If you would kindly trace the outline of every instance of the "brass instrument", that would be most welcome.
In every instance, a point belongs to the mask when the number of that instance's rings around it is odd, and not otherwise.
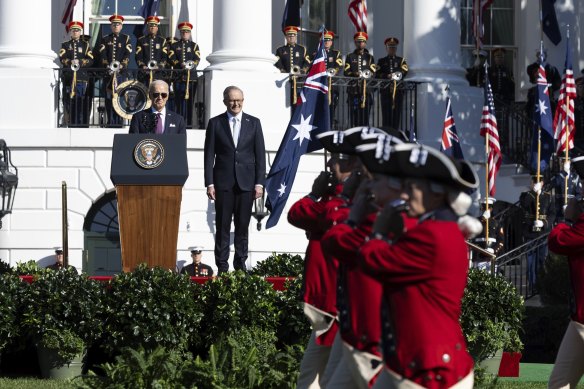
[[[75,91],[77,80],[77,72],[80,68],[80,64],[78,59],[73,59],[71,63],[70,67],[73,72],[73,76],[71,89],[70,96],[72,99],[75,95]]]
[[[328,82],[328,104],[331,105],[332,103],[332,83],[331,78],[336,75],[337,71],[337,69],[333,68],[329,68],[328,70],[327,68]]]
[[[108,73],[113,76],[112,77],[112,93],[114,94],[116,93],[117,85],[117,71],[118,73],[121,67],[121,63],[119,61],[113,60],[108,66]]]
[[[184,65],[185,69],[187,69],[187,79],[186,83],[185,100],[188,100],[190,96],[189,92],[190,86],[190,72],[195,66],[195,64],[193,60],[188,60],[190,61],[186,61]]]
[[[301,72],[300,66],[296,65],[293,65],[291,69],[291,74],[294,75],[299,75]]]
[[[158,64],[156,60],[153,59],[148,62],[147,66],[150,71],[150,84],[153,80],[153,70],[157,69],[158,68]]]
[[[295,105],[297,104],[297,76],[300,74],[301,70],[299,66],[294,64],[291,68],[290,74],[293,84],[292,100],[292,104]]]
[[[391,75],[391,79],[395,81],[401,81],[403,77],[403,76],[402,72],[398,72],[393,72]]]
[[[362,102],[361,100],[360,108],[365,108],[366,104],[366,100],[367,92],[366,90],[367,86],[367,80],[371,78],[372,76],[372,71],[368,69],[364,69],[366,70],[359,70],[359,78],[363,79],[363,93]]]
[[[359,78],[362,78],[366,80],[366,79],[370,79],[372,76],[372,72],[368,69],[364,69],[366,70],[360,70],[359,73]]]

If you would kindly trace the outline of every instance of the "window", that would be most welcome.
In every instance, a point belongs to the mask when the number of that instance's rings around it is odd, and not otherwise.
[[[115,190],[105,194],[93,204],[86,216],[83,227],[85,231],[118,234],[119,232],[118,214],[117,205],[117,198]]]
[[[303,2],[301,9],[301,35],[298,42],[306,47],[310,56],[316,50],[320,38],[319,31],[320,27],[324,24],[325,28],[329,29],[338,34],[337,23],[337,1],[333,0],[307,0]]]
[[[484,30],[483,43],[483,47],[489,54],[489,63],[493,63],[490,53],[491,49],[498,47],[503,47],[507,50],[506,55],[505,62],[510,69],[514,69],[513,63],[515,56],[515,31],[514,27],[515,13],[515,0],[494,0],[483,16]],[[476,46],[475,38],[472,30],[473,8],[473,0],[461,0],[461,35],[462,57],[462,65],[467,68],[472,66],[475,60],[472,52]]]

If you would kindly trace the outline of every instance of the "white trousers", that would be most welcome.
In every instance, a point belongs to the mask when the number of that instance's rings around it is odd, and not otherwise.
[[[584,374],[584,325],[571,320],[565,333],[558,352],[553,369],[548,382],[548,388],[554,389],[565,388],[576,388],[579,381]]]
[[[337,368],[340,364],[342,359],[343,351],[343,342],[340,334],[340,330],[338,330],[333,343],[326,367],[323,374],[322,378],[320,381],[321,387],[326,388],[329,382],[333,376]]]
[[[321,388],[320,382],[327,364],[331,350],[331,346],[323,346],[316,344],[316,332],[313,330],[307,345],[300,367],[300,371],[297,383],[297,389],[317,389]]]
[[[387,388],[396,389],[424,389],[424,387],[412,381],[405,379],[396,373],[386,368],[384,368],[372,389],[389,389]],[[451,387],[451,389],[472,389],[474,384],[474,371],[472,371],[460,381]]]
[[[366,352],[355,349],[354,347],[345,342],[342,342],[342,358],[335,371],[331,379],[328,383],[327,389],[352,389],[356,388],[361,389],[369,389],[369,382],[383,369],[383,361],[379,356]]]

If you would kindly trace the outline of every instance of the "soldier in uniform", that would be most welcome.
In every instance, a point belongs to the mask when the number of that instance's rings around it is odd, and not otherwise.
[[[482,200],[480,206],[481,213],[479,220],[483,227],[481,234],[471,240],[471,242],[491,253],[497,256],[502,254],[504,246],[504,233],[503,229],[493,217],[494,216],[493,205],[496,200],[489,196],[488,203],[489,207],[486,206],[487,202],[486,199]],[[478,268],[486,270],[490,270],[491,262],[491,257],[477,253],[472,257],[472,266]],[[487,224],[488,220],[488,240],[486,236]]]
[[[293,115],[296,106],[297,99],[296,76],[298,74],[304,74],[308,71],[311,61],[306,48],[304,46],[297,44],[297,35],[300,28],[296,26],[286,26],[283,31],[286,39],[286,45],[277,48],[275,55],[278,59],[274,65],[283,73],[291,73],[291,111]]]
[[[360,249],[362,264],[366,272],[383,283],[384,298],[390,310],[389,320],[384,318],[383,325],[392,329],[392,337],[383,343],[384,368],[373,388],[448,388],[452,387],[472,389],[473,385],[473,360],[468,352],[460,324],[461,303],[466,285],[468,267],[466,238],[458,218],[466,213],[472,200],[465,192],[478,188],[478,178],[471,165],[463,160],[452,160],[436,149],[415,144],[401,144],[395,146],[385,159],[390,163],[385,173],[404,180],[400,198],[406,202],[408,216],[420,218],[416,225],[405,231],[400,213],[402,209],[393,202],[388,203],[378,215],[373,225],[373,235]],[[389,231],[393,234],[391,239],[386,238]]]
[[[290,224],[305,231],[309,240],[306,252],[304,267],[303,288],[303,301],[304,311],[313,329],[301,363],[297,386],[300,389],[319,387],[319,380],[322,380],[334,339],[338,330],[336,300],[335,294],[337,273],[337,268],[336,264],[326,260],[321,249],[321,237],[331,227],[323,222],[327,206],[332,201],[343,191],[343,184],[357,165],[357,157],[336,153],[331,155],[327,165],[329,171],[320,173],[313,183],[311,192],[306,196],[293,204],[288,213],[288,220]]]
[[[470,86],[483,87],[484,85],[484,64],[486,60],[487,55],[486,51],[482,50],[478,50],[478,59],[477,56],[477,50],[475,49],[472,53],[476,60],[472,67],[466,69],[466,78]]]
[[[503,48],[497,48],[492,51],[494,63],[488,70],[489,74],[489,80],[491,84],[494,97],[504,102],[509,103],[513,101],[514,97],[514,81],[512,73],[505,64],[505,56],[506,50]]]
[[[388,56],[380,58],[377,64],[377,70],[376,77],[385,80],[390,80],[392,81],[389,87],[380,89],[380,97],[382,113],[382,120],[383,126],[389,126],[398,129],[400,120],[402,101],[402,91],[398,90],[398,83],[402,81],[406,76],[408,72],[408,65],[404,58],[397,56],[397,47],[399,43],[398,39],[394,37],[389,37],[384,42]]]
[[[556,92],[559,91],[561,84],[561,76],[557,68],[549,63],[545,63],[546,79],[549,86],[550,84],[549,95],[552,113],[552,117],[553,117],[557,103]],[[536,61],[527,66],[527,73],[531,83],[535,85],[528,92],[528,111],[528,117],[531,118],[533,114],[533,108],[536,104],[530,105],[532,101],[537,103],[537,85],[538,71],[541,60],[539,49],[536,53]],[[547,58],[547,50],[544,49],[543,60],[545,62]]]
[[[171,50],[169,56],[169,60],[174,69],[178,69],[174,84],[174,88],[175,104],[177,112],[185,118],[188,126],[193,126],[193,105],[197,88],[197,76],[196,69],[200,61],[200,50],[198,44],[191,40],[191,33],[193,26],[190,22],[182,22],[177,25],[181,35],[181,39],[174,42],[171,46]]]
[[[333,31],[327,30],[324,33],[324,42],[326,53],[326,61],[327,71],[330,77],[337,75],[338,76],[343,65],[343,60],[339,50],[332,49],[335,35]],[[334,129],[334,116],[337,105],[338,105],[339,93],[332,85],[332,80],[329,84],[329,89],[330,101],[329,99],[330,111],[331,125]],[[313,55],[313,58],[316,57],[316,51]]]
[[[69,264],[66,268],[64,265],[64,260],[63,249],[60,247],[56,247],[55,250],[55,263],[51,265],[47,266],[47,269],[54,270],[73,269],[78,274],[77,270],[74,266],[70,265]]]
[[[138,75],[138,79],[145,84],[149,85],[151,80],[161,78],[161,72],[156,70],[167,68],[168,58],[168,45],[166,39],[158,34],[158,26],[161,20],[156,16],[149,16],[146,20],[148,27],[148,34],[139,38],[137,42],[135,57],[137,65],[141,70]]]
[[[59,53],[59,57],[63,67],[62,75],[63,91],[63,100],[64,110],[68,118],[68,125],[73,126],[88,125],[89,119],[89,106],[85,100],[86,96],[89,77],[82,69],[92,67],[94,58],[88,42],[80,39],[83,28],[83,23],[78,21],[71,21],[68,26],[71,38],[70,40],[62,43]]]
[[[181,270],[180,274],[187,274],[192,277],[209,277],[213,276],[213,269],[208,265],[202,263],[202,251],[204,249],[200,246],[194,246],[189,248],[191,252],[192,263],[183,267]]]
[[[108,75],[104,77],[102,87],[106,97],[105,101],[108,124],[122,126],[122,118],[114,111],[112,100],[115,87],[126,80],[126,70],[128,67],[130,55],[132,51],[131,41],[129,36],[121,33],[124,20],[123,16],[119,15],[112,15],[109,19],[111,26],[112,33],[102,38],[97,50],[99,54],[99,64],[104,68],[108,69]],[[118,66],[118,70],[114,71],[116,66]]]
[[[367,73],[371,77],[375,75],[376,67],[374,57],[370,54],[366,47],[367,46],[368,34],[364,32],[357,32],[354,36],[354,41],[356,48],[353,52],[348,54],[345,61],[344,76],[349,77],[357,78],[353,85],[348,88],[348,98],[349,122],[351,127],[362,126],[368,126],[370,109],[373,102],[373,94],[366,89]]]
[[[521,193],[519,203],[524,213],[523,226],[523,231],[524,241],[528,242],[536,239],[546,232],[550,231],[555,219],[555,207],[552,195],[548,191],[544,191],[544,184],[542,175],[538,181],[537,174],[532,177],[530,190]],[[547,244],[544,242],[537,242],[538,246],[530,250],[527,254],[528,265],[527,263],[528,282],[533,293],[534,292],[537,280],[537,274],[542,268],[547,255]],[[537,204],[539,204],[539,212],[537,212]]]

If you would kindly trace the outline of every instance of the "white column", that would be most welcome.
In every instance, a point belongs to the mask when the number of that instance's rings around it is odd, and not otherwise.
[[[52,68],[56,55],[51,49],[51,23],[56,22],[56,18],[51,18],[51,2],[44,0],[28,0],[24,2],[11,0],[0,0],[0,68]],[[27,8],[31,12],[26,12]]]
[[[51,50],[51,24],[57,20],[50,15],[55,15],[51,1],[37,0],[16,1],[12,0],[0,0],[0,82],[5,90],[11,91],[9,102],[0,106],[0,129],[26,129],[55,127],[55,98],[54,87],[56,80],[54,71],[56,54]]]
[[[213,51],[207,58],[210,64],[208,70],[228,70],[261,71],[275,73],[279,71],[272,65],[277,61],[271,50],[271,0],[214,0],[214,14]]]
[[[406,0],[404,4],[404,27],[405,57],[408,61],[409,69],[408,80],[433,82],[440,80],[451,85],[456,84],[467,84],[465,77],[465,71],[461,65],[460,34],[461,29],[460,20],[460,0]]]

